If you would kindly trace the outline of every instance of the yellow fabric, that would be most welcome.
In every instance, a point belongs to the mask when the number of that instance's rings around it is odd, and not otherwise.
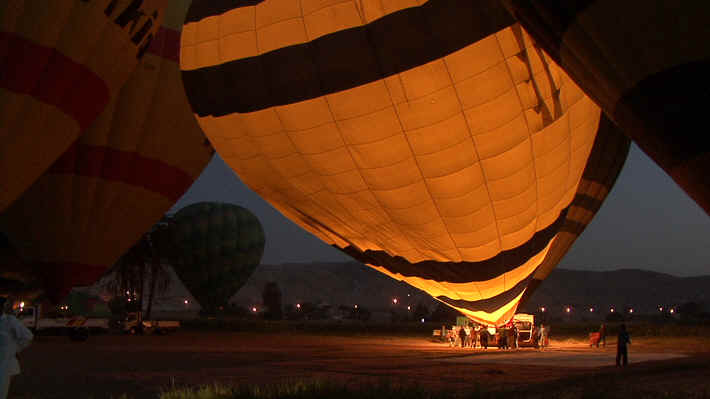
[[[7,0],[0,2],[0,32],[6,32],[20,37],[34,44],[53,49],[78,64],[86,67],[101,79],[108,89],[111,99],[115,96],[137,65],[138,46],[131,42],[131,23],[123,29],[114,23],[115,16],[130,5],[132,0],[119,0],[114,2],[114,15],[107,17],[104,12],[111,0],[85,1],[78,0],[46,1],[22,0]],[[44,104],[27,96],[0,90],[0,173],[0,212],[4,209],[35,181],[82,132],[77,123],[68,123],[67,117],[50,105]],[[155,33],[160,25],[167,0],[145,0],[139,8],[148,16],[157,11],[158,16],[149,32]],[[139,22],[139,27],[148,19],[143,18]],[[65,97],[70,98],[71,93],[67,93]],[[145,37],[141,44],[147,43]]]
[[[174,204],[175,199],[143,187],[101,178],[81,176],[81,170],[76,173],[45,173],[0,216],[0,229],[7,234],[25,261],[64,262],[109,267]],[[190,110],[181,80],[178,63],[148,52],[114,100],[78,141],[79,148],[85,147],[123,151],[162,162],[177,169],[195,180],[212,157],[212,150],[204,142],[205,138]],[[111,164],[106,160],[106,169],[125,169],[131,175],[130,164]],[[183,6],[182,10],[183,18],[187,8]]]
[[[4,89],[0,89],[0,137],[0,213],[27,188],[61,153],[61,149],[66,148],[74,141],[79,133],[79,125],[73,118],[67,115],[54,106],[43,103],[30,96],[17,94]],[[52,134],[43,134],[50,125]]]
[[[517,308],[517,306],[524,294],[524,290],[522,293],[505,305],[501,307],[494,312],[474,311],[453,306],[452,307],[471,319],[481,324],[493,326],[499,326],[505,324],[511,320]]]
[[[381,250],[412,262],[430,260],[446,262],[481,261],[517,247],[554,222],[572,200],[594,140],[601,110],[540,50],[516,24],[446,56],[387,78],[320,97],[248,113],[198,117],[199,123],[219,153],[245,183],[292,220],[326,242],[342,248],[351,245],[361,250]],[[186,24],[182,41],[181,69],[190,70],[248,57],[311,40],[319,36],[372,21],[392,11],[421,4],[416,1],[382,1],[391,8],[384,13],[379,1],[321,1],[312,10],[296,0],[267,0],[254,7],[244,7]],[[517,302],[491,315],[474,315],[488,322],[515,307]],[[426,290],[434,295],[440,288],[432,286]],[[501,293],[502,285],[490,291]]]
[[[392,273],[383,267],[369,264],[366,265],[394,279],[405,282],[428,293],[434,297],[445,296],[455,300],[460,299],[470,301],[476,301],[491,298],[502,293],[511,288],[529,276],[541,263],[547,254],[553,241],[551,241],[544,250],[532,257],[522,265],[505,274],[486,281],[462,283],[455,283],[405,276],[398,273]]]
[[[8,234],[21,257],[26,261],[53,262],[75,262],[90,265],[104,265],[108,267],[137,240],[138,236],[149,229],[152,224],[173,204],[171,200],[142,188],[120,183],[73,175],[50,175],[42,176],[0,219],[3,231]],[[81,189],[74,194],[74,186]]]

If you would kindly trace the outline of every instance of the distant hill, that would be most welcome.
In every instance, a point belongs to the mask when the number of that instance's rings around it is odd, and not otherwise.
[[[617,308],[632,307],[637,313],[656,313],[658,306],[676,306],[689,301],[701,303],[710,302],[710,276],[686,277],[678,277],[662,273],[633,269],[626,269],[599,272],[562,269],[555,269],[538,289],[524,308],[530,310],[542,306],[558,310],[568,305],[587,308],[591,306],[601,308],[606,312],[612,306]]]
[[[710,276],[690,277],[683,278],[661,273],[631,269],[599,272],[556,269],[543,283],[522,310],[532,311],[543,305],[555,313],[561,312],[564,307],[570,305],[579,310],[592,306],[605,312],[612,306],[620,310],[630,305],[638,313],[657,313],[657,306],[675,306],[690,301],[705,303],[710,302]],[[393,298],[399,298],[401,304],[415,304],[420,301],[431,309],[438,303],[423,292],[388,277],[357,262],[343,263],[299,263],[259,266],[243,288],[233,296],[230,302],[244,306],[260,305],[263,286],[270,281],[278,282],[283,294],[283,303],[321,302],[336,306],[360,304],[374,310],[384,310],[390,307]]]
[[[431,310],[438,303],[427,294],[404,283],[399,282],[357,262],[346,263],[292,263],[276,265],[260,265],[247,282],[232,298],[229,302],[248,307],[262,303],[262,289],[267,282],[274,281],[278,283],[283,295],[282,304],[292,304],[308,302],[328,304],[336,307],[342,305],[352,306],[356,305],[363,306],[373,311],[380,311],[391,309],[393,299],[398,298],[398,306],[413,306],[420,302]]]

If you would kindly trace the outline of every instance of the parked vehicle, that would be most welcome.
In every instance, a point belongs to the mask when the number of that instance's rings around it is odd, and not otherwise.
[[[173,332],[180,327],[180,321],[152,320],[143,320],[141,316],[140,312],[130,312],[127,316],[123,323],[122,328],[123,331],[129,334],[133,334],[152,333],[161,335]]]
[[[537,346],[537,337],[534,333],[534,315],[528,314],[520,313],[514,315],[513,322],[518,330],[518,345],[522,347],[523,346]]]
[[[28,328],[35,333],[40,332],[64,334],[69,336],[73,340],[83,341],[87,339],[91,330],[96,331],[108,331],[109,325],[109,320],[101,318],[88,318],[83,316],[51,317],[46,317],[42,312],[42,308],[39,306],[26,306],[21,308],[17,314],[17,318]]]

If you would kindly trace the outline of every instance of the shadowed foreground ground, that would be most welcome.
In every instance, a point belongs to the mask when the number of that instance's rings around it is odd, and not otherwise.
[[[126,336],[110,335],[96,336],[83,343],[70,342],[66,337],[40,337],[20,358],[24,373],[13,380],[10,398],[74,398],[81,397],[106,398],[126,393],[136,398],[154,398],[161,389],[173,386],[219,383],[232,384],[260,384],[315,379],[353,385],[386,381],[396,385],[411,385],[433,390],[514,389],[543,393],[552,390],[573,390],[583,385],[606,380],[623,381],[631,386],[666,392],[710,393],[710,340],[703,338],[662,340],[636,339],[630,350],[631,365],[622,371],[613,367],[614,347],[592,349],[578,341],[553,341],[550,349],[542,354],[528,348],[517,352],[504,352],[489,348],[487,352],[449,347],[420,338],[357,336],[325,336],[302,333],[283,334],[231,332],[206,332],[182,331],[170,336]]]

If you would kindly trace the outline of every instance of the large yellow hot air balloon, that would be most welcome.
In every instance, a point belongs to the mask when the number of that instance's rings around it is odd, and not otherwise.
[[[392,0],[372,1],[263,0],[226,5],[205,1],[195,2],[188,14],[181,42],[181,65],[186,92],[200,125],[223,158],[249,186],[290,219],[318,237],[377,270],[423,290],[482,324],[501,324],[510,319],[536,270],[550,253],[570,211],[599,126],[600,110],[529,38],[497,1]]]
[[[46,291],[54,300],[60,299],[73,286],[91,284],[176,202],[198,176],[211,157],[212,150],[191,113],[181,81],[178,59],[180,29],[190,1],[171,1],[165,20],[138,67],[116,98],[83,135],[52,165],[50,169],[0,216],[0,225],[25,261],[34,265],[38,274],[44,279]]]
[[[502,0],[538,42],[603,109],[605,113],[682,187],[706,212],[710,214],[710,187],[707,177],[710,172],[710,144],[705,117],[710,99],[710,84],[707,75],[710,65],[710,23],[710,3],[705,1],[628,0],[624,1],[596,0],[578,2],[556,1]]]
[[[125,82],[152,41],[162,18],[166,0],[55,0],[49,1],[5,0],[0,3],[0,212],[5,208],[37,179],[101,113]]]

